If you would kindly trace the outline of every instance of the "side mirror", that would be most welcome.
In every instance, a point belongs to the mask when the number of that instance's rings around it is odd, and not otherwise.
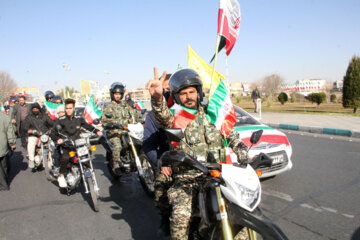
[[[55,127],[57,132],[61,132],[62,128],[63,127],[59,124],[58,123]]]
[[[253,132],[250,139],[251,144],[256,144],[260,139],[263,133],[263,130],[260,130]]]
[[[105,114],[106,118],[112,118],[114,116],[110,113],[107,113]]]
[[[98,119],[94,119],[93,122],[94,125],[98,125],[100,123],[100,119],[96,118]]]
[[[184,138],[184,134],[180,128],[172,128],[168,129],[165,129],[165,133],[166,135],[169,140],[170,141],[179,142]]]

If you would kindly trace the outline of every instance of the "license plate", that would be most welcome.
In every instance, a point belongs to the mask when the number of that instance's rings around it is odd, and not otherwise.
[[[280,163],[284,161],[284,156],[282,155],[277,155],[272,157],[273,161],[272,164],[276,164]]]
[[[83,156],[88,154],[89,152],[87,147],[85,146],[78,148],[77,152],[79,156]]]

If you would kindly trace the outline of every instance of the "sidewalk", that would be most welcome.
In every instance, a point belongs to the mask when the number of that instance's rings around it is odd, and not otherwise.
[[[360,117],[344,116],[322,115],[300,114],[274,113],[270,112],[261,113],[261,117],[260,121],[272,127],[276,128],[309,132],[336,135],[346,136],[351,137],[360,137]],[[259,119],[259,113],[251,113],[249,114],[258,119]]]

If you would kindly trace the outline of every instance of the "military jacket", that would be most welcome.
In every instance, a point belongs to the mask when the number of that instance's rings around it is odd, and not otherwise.
[[[199,161],[216,162],[221,162],[225,152],[224,145],[224,138],[212,123],[205,118],[206,114],[203,107],[199,107],[196,117],[186,128],[184,132],[185,141],[196,153],[197,158]],[[155,118],[163,128],[171,128],[174,123],[174,117],[168,108],[164,99],[159,103],[151,99],[152,106]],[[241,161],[246,157],[245,147],[240,138],[238,133],[234,130],[232,130],[227,138],[230,147],[236,152]],[[184,143],[180,142],[177,148],[183,150],[191,155],[192,152]]]
[[[105,107],[103,111],[103,115],[102,116],[101,121],[104,127],[107,123],[113,123],[120,124],[124,126],[128,125],[128,124],[133,122],[134,119],[137,122],[141,121],[140,120],[138,115],[135,110],[130,108],[126,101],[121,101],[119,104],[114,102],[112,102]],[[110,129],[106,131],[108,132],[107,133],[110,138],[115,136],[124,132],[124,130],[116,129]],[[108,118],[104,115],[107,113],[111,113],[112,114],[112,118]]]

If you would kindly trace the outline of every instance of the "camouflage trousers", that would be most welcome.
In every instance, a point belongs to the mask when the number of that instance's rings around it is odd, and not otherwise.
[[[154,196],[155,206],[159,214],[163,216],[166,215],[170,216],[171,212],[171,207],[167,196],[167,192],[173,183],[173,178],[171,177],[165,177],[164,175],[160,174],[159,174],[156,179],[154,188],[155,192]]]
[[[172,211],[170,219],[170,228],[171,236],[172,240],[187,240],[189,235],[190,223],[191,217],[195,210],[198,206],[198,194],[202,181],[199,181],[191,176],[187,180],[186,176],[180,179],[176,179],[173,184],[168,191],[168,196],[169,202],[172,208]]]
[[[112,157],[113,161],[115,162],[119,162],[120,160],[120,154],[122,150],[122,146],[120,137],[114,137],[109,139],[113,146]]]

